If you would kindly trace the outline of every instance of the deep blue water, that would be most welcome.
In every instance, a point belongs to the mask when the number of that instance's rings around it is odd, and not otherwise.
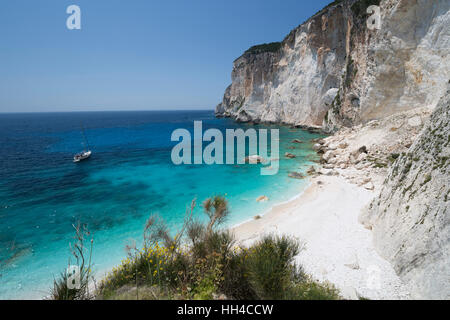
[[[187,165],[175,166],[171,161],[171,151],[176,142],[170,142],[171,133],[178,128],[193,129],[193,120],[203,120],[203,129],[216,128],[221,130],[237,128],[248,129],[249,125],[239,124],[227,119],[215,119],[212,111],[154,112],[39,113],[33,114],[0,114],[0,298],[40,298],[48,293],[53,278],[65,269],[70,254],[69,244],[73,236],[72,224],[79,220],[87,224],[94,237],[94,262],[98,277],[125,256],[124,245],[130,239],[140,239],[145,220],[151,213],[158,213],[173,227],[180,226],[186,207],[194,197],[199,201],[216,194],[227,195],[232,212],[229,224],[239,223],[265,211],[278,202],[288,200],[304,188],[306,182],[288,178],[289,170],[305,171],[314,157],[309,141],[317,136],[303,131],[280,127],[280,172],[273,176],[260,176],[260,165]],[[83,150],[81,124],[85,129],[94,155],[89,160],[76,164],[72,162],[73,154]],[[261,195],[269,196],[270,202],[258,203],[254,200]],[[297,159],[287,160],[282,155],[287,151],[296,154]],[[303,144],[292,144],[294,137],[308,142]],[[254,128],[278,128],[258,126]]]

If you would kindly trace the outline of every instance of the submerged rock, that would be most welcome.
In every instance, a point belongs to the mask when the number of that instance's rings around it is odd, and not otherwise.
[[[314,166],[310,166],[307,170],[306,173],[310,175],[312,175],[316,173],[316,170]]]
[[[290,158],[291,159],[296,158],[296,156],[294,154],[286,152],[285,155],[286,158]]]
[[[256,201],[259,202],[264,202],[269,201],[269,198],[266,196],[261,196],[257,198]]]
[[[296,172],[291,172],[287,175],[291,178],[298,179],[304,179],[305,177],[302,173]]]
[[[258,155],[253,155],[245,158],[245,163],[254,164],[264,163],[265,161],[266,160],[262,157]]]

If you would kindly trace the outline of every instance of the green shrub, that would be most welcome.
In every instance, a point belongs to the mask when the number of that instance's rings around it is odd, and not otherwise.
[[[223,272],[223,281],[221,281],[219,288],[224,295],[231,299],[242,300],[256,300],[258,297],[250,282],[247,260],[249,253],[249,249],[245,248],[243,249],[238,247],[234,249],[233,253],[225,261]]]
[[[249,249],[249,256],[247,260],[249,275],[249,282],[259,298],[267,300],[279,299],[283,299],[286,291],[289,289],[293,281],[301,279],[301,271],[297,269],[293,262],[294,257],[299,253],[300,248],[299,243],[286,237],[279,238],[271,236],[267,236]]]
[[[185,224],[175,237],[170,237],[163,222],[156,219],[150,219],[146,226],[145,245],[141,251],[132,246],[129,256],[118,268],[114,268],[99,285],[97,298],[105,299],[213,299],[218,296],[224,296],[229,299],[249,300],[268,299],[339,299],[338,291],[330,286],[317,283],[307,277],[300,267],[296,266],[294,259],[301,249],[299,241],[286,237],[267,236],[248,248],[237,247],[233,235],[228,231],[218,229],[228,215],[228,202],[222,197],[218,196],[206,200],[203,204],[204,213],[209,217],[209,222],[204,225],[192,217],[193,206],[191,206],[191,214],[186,215]],[[180,238],[184,238],[187,245],[182,248]],[[159,245],[156,239],[161,239],[163,244]]]

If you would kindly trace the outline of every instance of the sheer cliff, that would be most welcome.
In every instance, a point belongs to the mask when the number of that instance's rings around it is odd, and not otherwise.
[[[398,112],[425,106],[434,108],[445,90],[445,86],[450,76],[450,27],[450,0],[344,0],[336,1],[293,30],[282,42],[252,47],[233,63],[232,84],[227,88],[222,102],[216,108],[216,116],[230,117],[243,122],[258,122],[283,123],[300,126],[321,127],[330,131],[343,126],[349,126],[388,116]],[[370,30],[366,22],[371,15],[366,12],[369,5],[379,5],[381,28]]]

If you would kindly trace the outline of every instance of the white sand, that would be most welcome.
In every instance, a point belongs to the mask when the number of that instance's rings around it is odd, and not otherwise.
[[[297,262],[302,265],[305,271],[318,280],[331,282],[339,289],[345,298],[354,299],[361,297],[372,299],[409,299],[408,290],[395,273],[391,265],[377,254],[372,243],[371,231],[364,228],[358,221],[359,212],[375,197],[375,192],[347,183],[343,177],[321,176],[311,179],[311,184],[303,194],[290,202],[276,206],[260,219],[250,221],[235,227],[233,231],[238,239],[242,244],[247,245],[256,240],[262,235],[269,233],[283,234],[296,237],[305,244],[305,248],[297,258]],[[324,183],[319,186],[318,181]]]

